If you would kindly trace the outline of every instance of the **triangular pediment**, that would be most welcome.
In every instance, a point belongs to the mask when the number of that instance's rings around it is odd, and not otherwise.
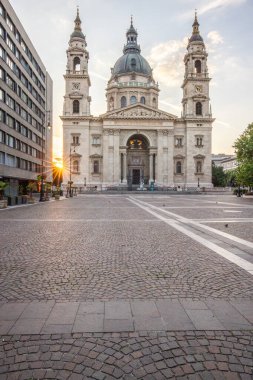
[[[139,103],[139,104],[130,105],[130,106],[110,111],[100,116],[104,119],[149,119],[170,120],[174,120],[178,117],[174,115],[163,111],[162,110],[153,108]]]

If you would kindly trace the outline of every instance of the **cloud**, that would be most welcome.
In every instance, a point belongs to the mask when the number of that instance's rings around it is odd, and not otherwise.
[[[219,33],[218,31],[210,31],[207,36],[207,40],[208,39],[210,44],[214,45],[218,45],[223,43],[223,38]]]
[[[222,125],[226,127],[231,127],[231,125],[229,123],[221,121],[216,119],[215,122],[216,123]]]
[[[181,112],[182,108],[181,106],[178,106],[164,100],[159,100],[159,104],[160,103],[164,105],[168,106],[173,109],[179,112],[180,110]]]
[[[211,0],[207,1],[206,0],[202,1],[203,5],[200,5],[197,10],[198,11],[198,15],[201,15],[214,10],[218,10],[220,9],[222,10],[228,7],[235,6],[240,6],[247,2],[247,0]],[[179,18],[187,19],[191,19],[193,16],[192,8],[191,10],[179,15]]]
[[[203,14],[210,11],[217,9],[223,9],[230,6],[239,6],[245,3],[248,0],[211,0],[213,1],[208,1],[208,4],[206,4],[198,9],[198,14]]]
[[[188,40],[189,39],[185,38],[181,40],[170,40],[152,47],[147,59],[153,69],[155,79],[169,87],[176,87],[180,85],[183,79],[184,66],[183,59],[185,53]]]
[[[91,75],[92,78],[92,76],[102,80],[104,81],[108,81],[109,77],[106,77],[100,74],[93,71],[89,70],[89,74]]]

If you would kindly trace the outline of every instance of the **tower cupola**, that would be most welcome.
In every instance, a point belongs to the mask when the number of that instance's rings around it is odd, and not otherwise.
[[[75,20],[74,19],[75,25],[74,32],[72,33],[70,37],[70,41],[72,41],[74,39],[81,39],[85,41],[85,36],[84,35],[82,32],[81,24],[81,20],[79,14],[79,8],[77,8],[77,14]],[[85,46],[86,46],[86,42],[85,42]]]
[[[133,20],[131,15],[131,22],[130,27],[127,32],[126,35],[127,39],[127,43],[124,47],[123,52],[125,54],[129,52],[133,52],[140,53],[141,51],[140,46],[137,44],[137,40],[138,34],[136,30],[133,25]]]
[[[195,10],[195,17],[194,21],[192,25],[193,28],[192,35],[189,40],[189,44],[191,42],[203,42],[203,38],[201,36],[199,32],[199,25],[197,17],[197,13]]]

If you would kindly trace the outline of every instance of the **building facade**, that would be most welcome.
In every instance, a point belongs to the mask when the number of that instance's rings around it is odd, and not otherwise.
[[[30,180],[35,180],[42,172],[42,163],[44,167],[43,172],[47,172],[49,181],[51,177],[52,147],[52,133],[46,126],[52,126],[52,81],[45,67],[8,0],[0,0],[0,179],[9,183],[6,195],[18,195],[21,187],[25,188]]]
[[[132,21],[126,35],[126,43],[123,50],[123,54],[114,65],[106,90],[107,112],[97,118],[90,114],[91,97],[89,95],[90,81],[88,67],[89,54],[87,50],[86,40],[81,28],[81,22],[78,11],[75,21],[75,29],[71,35],[67,52],[67,69],[64,77],[66,85],[62,118],[63,124],[63,153],[65,165],[64,184],[67,188],[70,181],[77,187],[88,186],[108,187],[113,185],[130,186],[147,186],[153,182],[159,186],[195,187],[199,185],[211,188],[211,154],[212,118],[209,95],[209,78],[207,66],[207,54],[203,40],[199,32],[199,23],[195,14],[192,35],[189,40],[184,60],[185,70],[182,87],[183,93],[181,118],[159,109],[159,87],[153,76],[151,67],[142,55],[137,40],[138,35]]]

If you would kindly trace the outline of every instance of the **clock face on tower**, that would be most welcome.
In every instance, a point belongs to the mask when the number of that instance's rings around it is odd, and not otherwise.
[[[197,93],[201,93],[202,91],[202,86],[198,85],[195,85],[195,92]]]
[[[80,83],[78,82],[73,82],[72,85],[72,89],[75,90],[80,90]]]

